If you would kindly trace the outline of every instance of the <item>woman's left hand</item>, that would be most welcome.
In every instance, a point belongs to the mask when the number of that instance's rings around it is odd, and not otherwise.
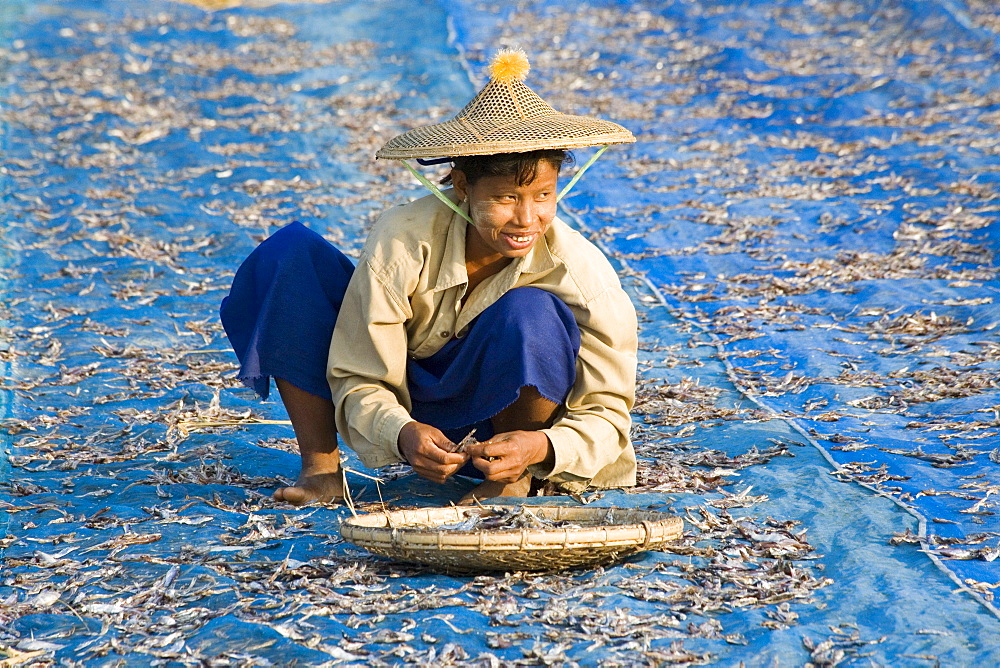
[[[486,441],[466,446],[465,452],[471,456],[473,465],[485,474],[485,479],[507,483],[514,483],[523,476],[528,466],[548,461],[553,457],[551,445],[546,435],[539,431],[513,431],[498,434]]]

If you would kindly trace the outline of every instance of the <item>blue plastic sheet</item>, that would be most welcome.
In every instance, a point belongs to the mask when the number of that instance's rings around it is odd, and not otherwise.
[[[182,664],[633,664],[997,663],[997,502],[1000,417],[997,252],[997,15],[983,2],[811,3],[785,2],[526,3],[495,9],[468,2],[289,3],[208,11],[182,3],[66,0],[0,7],[0,46],[4,51],[0,339],[0,473],[0,659]],[[347,251],[357,251],[377,210],[422,193],[400,166],[371,160],[375,148],[399,130],[453,114],[481,85],[488,56],[505,43],[524,46],[534,63],[528,83],[561,111],[598,114],[625,123],[640,142],[608,151],[564,202],[563,215],[604,247],[617,263],[642,317],[642,374],[636,433],[643,485],[593,499],[594,504],[658,508],[687,517],[690,554],[649,553],[605,570],[556,576],[452,577],[390,564],[336,539],[344,507],[294,509],[270,502],[266,493],[298,471],[289,426],[247,420],[284,420],[279,403],[259,403],[238,382],[215,312],[236,266],[261,238],[292,218],[301,220]],[[384,472],[381,486],[352,457],[350,481],[360,504],[444,504],[473,484],[459,480],[433,492],[404,470]],[[813,547],[780,559],[764,535],[787,530]],[[781,595],[746,597],[766,584]]]

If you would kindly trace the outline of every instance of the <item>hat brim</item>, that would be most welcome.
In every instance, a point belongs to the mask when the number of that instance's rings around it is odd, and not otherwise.
[[[410,159],[515,153],[549,149],[571,149],[610,144],[632,143],[636,141],[631,132],[618,124],[600,119],[556,113],[545,116],[518,120],[506,124],[476,123],[460,118],[433,125],[413,129],[390,140],[375,154],[378,159]]]

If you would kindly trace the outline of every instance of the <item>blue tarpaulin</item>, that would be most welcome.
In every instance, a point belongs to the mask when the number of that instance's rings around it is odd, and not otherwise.
[[[506,8],[471,2],[126,2],[122,0],[17,1],[0,6],[2,197],[0,251],[0,664],[173,665],[501,665],[838,665],[987,665],[1000,661],[1000,570],[1000,283],[998,277],[1000,13],[985,0],[900,0],[896,2],[521,2]],[[503,45],[522,46],[533,62],[527,83],[561,112],[601,115],[630,127],[639,142],[607,151],[563,202],[561,214],[610,255],[641,314],[640,380],[634,439],[641,462],[637,488],[589,495],[589,503],[660,509],[686,518],[686,537],[673,552],[644,553],[607,569],[544,575],[453,576],[388,562],[338,539],[343,506],[294,508],[271,501],[268,493],[296,476],[298,455],[280,402],[260,402],[240,383],[216,313],[237,265],[263,237],[297,219],[355,255],[378,211],[424,193],[399,164],[372,160],[375,149],[399,131],[454,115],[483,83],[491,53]],[[432,491],[405,468],[370,472],[349,456],[349,480],[359,507],[448,504],[474,484],[460,479]],[[569,497],[540,497],[530,503],[578,503]]]

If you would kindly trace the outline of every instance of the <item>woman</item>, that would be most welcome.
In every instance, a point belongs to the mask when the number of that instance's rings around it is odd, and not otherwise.
[[[422,477],[440,484],[457,473],[484,479],[463,501],[501,496],[527,496],[533,479],[548,479],[570,492],[635,484],[635,457],[628,436],[635,383],[636,314],[611,265],[596,247],[556,218],[558,174],[570,148],[635,141],[627,130],[609,122],[557,113],[522,83],[528,67],[523,53],[504,51],[492,61],[491,80],[454,120],[410,131],[388,142],[376,156],[393,159],[449,157],[452,189],[443,193],[417,174],[434,194],[384,213],[371,232],[356,268],[326,242],[297,223],[284,228],[263,243],[241,267],[222,309],[223,323],[242,364],[240,377],[266,397],[269,376],[274,376],[302,453],[302,471],[295,485],[277,490],[274,498],[296,504],[339,499],[344,491],[336,433],[372,468],[406,460]]]

